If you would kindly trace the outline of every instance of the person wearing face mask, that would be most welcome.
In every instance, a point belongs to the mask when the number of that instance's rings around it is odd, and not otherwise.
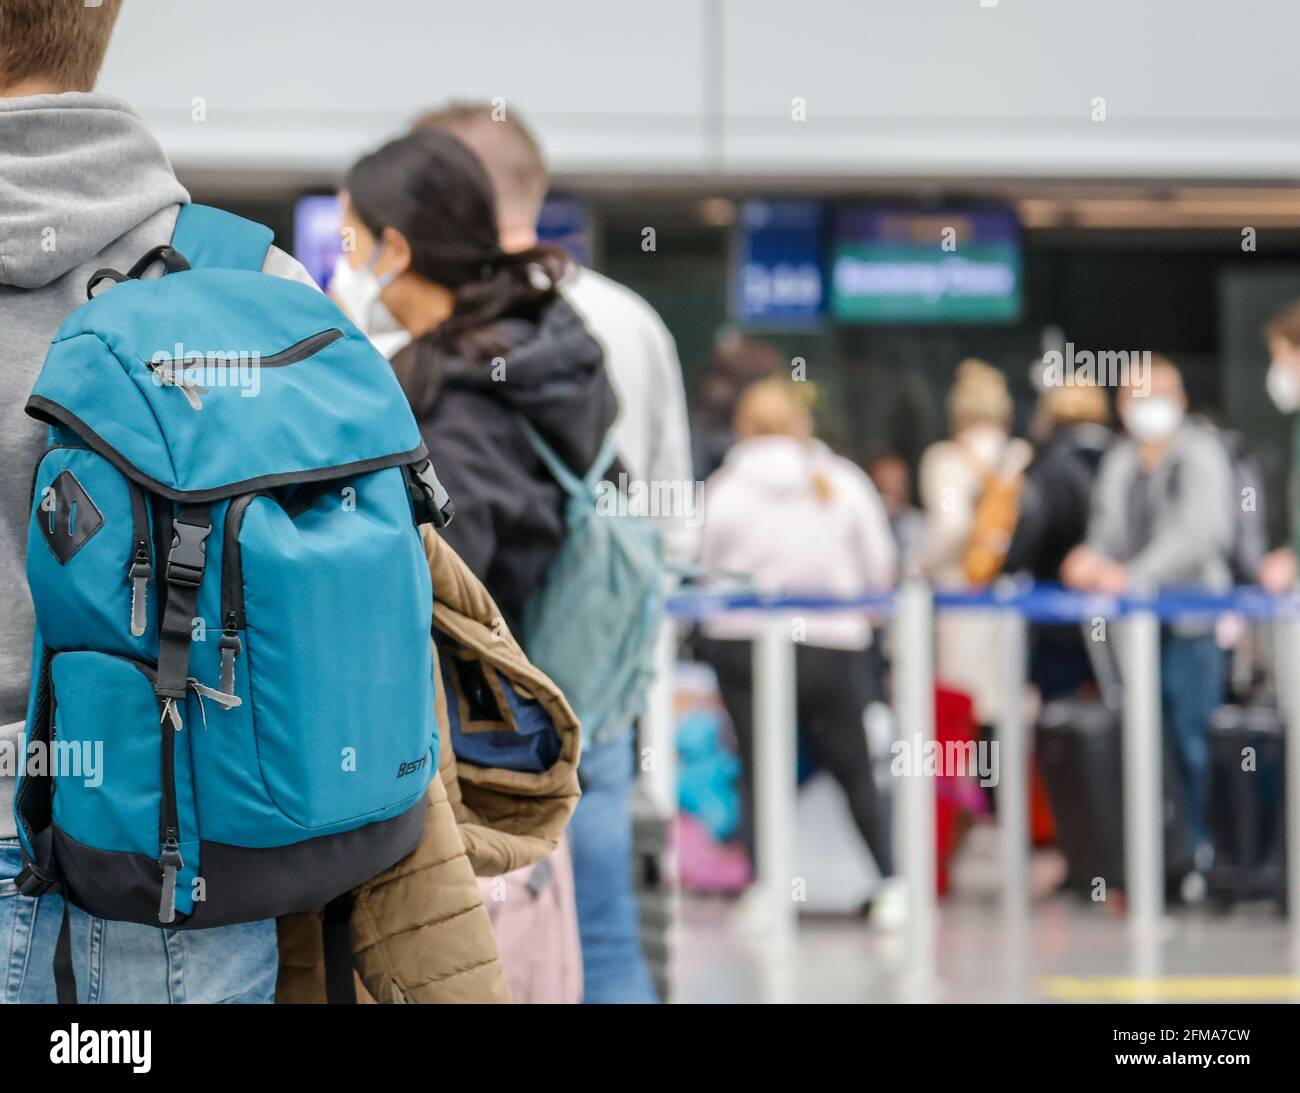
[[[1300,408],[1300,303],[1295,303],[1282,310],[1269,321],[1264,331],[1271,359],[1266,378],[1266,391],[1278,411],[1286,415],[1296,415]],[[1300,542],[1300,418],[1297,418],[1296,439],[1293,443],[1292,462],[1289,484],[1291,542],[1268,553],[1260,566],[1259,582],[1267,590],[1277,595],[1294,590],[1297,577],[1297,547]]]
[[[918,471],[919,494],[925,517],[922,569],[938,588],[958,590],[973,588],[964,566],[966,552],[976,529],[976,512],[980,498],[992,479],[1020,476],[1032,458],[1032,448],[1025,440],[1011,435],[1013,403],[1004,375],[991,365],[974,358],[959,363],[946,401],[952,438],[935,442],[923,452]],[[942,613],[936,620],[936,671],[943,684],[971,695],[978,724],[991,727],[1000,713],[1004,695],[996,672],[989,671],[989,649],[1001,642],[1007,623],[1001,612],[976,610]]]
[[[1032,430],[1038,439],[1036,455],[1026,474],[1019,500],[1018,520],[1004,561],[1004,573],[1025,573],[1040,582],[1056,582],[1063,559],[1086,537],[1093,486],[1102,460],[1111,442],[1109,398],[1102,387],[1087,384],[1045,385],[1040,393]],[[1074,696],[1093,676],[1078,625],[1036,624],[1030,628],[1030,678],[1044,701]]]
[[[500,250],[491,186],[476,156],[447,132],[422,131],[395,139],[361,160],[349,171],[340,203],[345,238],[356,242],[344,255],[356,282],[345,290],[353,319],[370,325],[382,306],[411,338],[392,360],[442,482],[456,500],[456,519],[440,533],[488,588],[513,634],[519,635],[525,600],[543,581],[565,535],[561,490],[533,452],[518,419],[526,419],[574,471],[587,472],[616,413],[616,401],[604,373],[601,349],[556,290],[567,268],[567,257],[556,248],[540,245],[513,255]]]
[[[361,267],[354,267],[348,253],[340,253],[329,281],[328,294],[382,353],[391,359],[410,342],[411,337],[380,299],[388,280],[382,281],[375,273],[373,267],[383,253],[381,248],[374,248],[369,261]]]
[[[1232,585],[1229,557],[1233,539],[1233,473],[1224,444],[1210,429],[1187,419],[1187,399],[1179,369],[1165,357],[1151,356],[1149,365],[1130,376],[1135,381],[1119,392],[1118,408],[1127,436],[1114,444],[1102,461],[1094,489],[1086,542],[1064,558],[1061,580],[1071,587],[1111,594],[1193,586],[1218,592]],[[1177,622],[1162,628],[1160,658],[1162,720],[1173,781],[1172,798],[1187,820],[1192,840],[1192,871],[1183,878],[1183,895],[1191,900],[1204,891],[1204,875],[1214,858],[1206,818],[1210,718],[1224,696],[1226,661],[1210,619]]]
[[[375,340],[377,328],[395,323],[408,343],[392,356],[393,367],[411,404],[431,458],[456,506],[455,519],[439,533],[489,590],[509,631],[526,646],[522,620],[529,595],[544,584],[565,538],[565,494],[529,444],[522,422],[527,422],[576,475],[588,473],[618,413],[601,348],[559,291],[570,261],[561,249],[536,243],[511,251],[502,250],[493,189],[479,158],[458,137],[440,129],[421,129],[392,141],[359,161],[348,174],[340,202],[345,239],[356,241],[345,253],[339,295],[345,308]],[[637,938],[638,925],[631,866],[631,818],[628,812],[603,823],[598,909],[589,925],[599,934],[594,949],[585,931],[578,957],[567,852],[515,889],[541,904],[559,900],[558,914],[535,916],[522,904],[489,904],[506,970],[519,999],[655,1002],[654,986]],[[516,961],[520,933],[536,951],[528,961]],[[616,482],[624,466],[617,460],[605,476]],[[576,984],[568,956],[582,964]],[[555,891],[559,876],[568,895]]]

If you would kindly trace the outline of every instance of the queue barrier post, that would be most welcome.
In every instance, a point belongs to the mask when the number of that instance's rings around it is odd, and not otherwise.
[[[643,785],[658,815],[667,818],[674,816],[677,810],[677,759],[673,705],[674,671],[678,623],[669,615],[662,620],[654,651],[656,672],[647,694],[645,711],[640,720],[639,744],[640,748],[639,770]]]
[[[1279,699],[1285,727],[1284,747],[1285,759],[1285,779],[1286,896],[1293,957],[1300,963],[1300,672],[1296,669],[1300,656],[1300,618],[1291,613],[1278,617],[1275,625],[1275,675],[1278,682]]]
[[[1030,795],[1029,734],[1025,716],[1025,696],[1027,681],[1027,623],[1019,610],[1008,610],[1000,621],[1003,638],[1000,667],[1003,695],[998,725],[998,754],[995,769],[998,819],[1000,827],[1004,910],[1015,919],[1028,911],[1030,901],[1029,870],[1030,838],[1029,800]]]
[[[1159,646],[1159,620],[1152,609],[1137,609],[1128,614],[1120,624],[1123,677],[1122,771],[1124,812],[1125,885],[1131,929],[1141,936],[1153,936],[1164,913],[1163,789]]]
[[[908,776],[897,779],[898,804],[894,825],[895,851],[906,884],[909,910],[906,939],[910,993],[918,997],[930,996],[936,984],[937,894],[937,869],[934,778],[925,773],[925,762],[915,762]],[[906,748],[914,749],[919,760],[935,737],[935,707],[933,661],[934,604],[930,588],[920,580],[908,580],[900,588],[896,597],[893,680],[899,738]]]
[[[788,618],[778,612],[767,616],[753,645],[755,841],[758,881],[770,915],[768,938],[774,950],[783,951],[793,940],[797,924],[794,851],[797,796],[795,648]]]

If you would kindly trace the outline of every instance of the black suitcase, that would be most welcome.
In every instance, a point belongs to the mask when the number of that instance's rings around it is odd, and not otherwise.
[[[1285,906],[1286,880],[1285,763],[1285,725],[1278,711],[1267,706],[1221,706],[1213,719],[1210,736],[1210,781],[1208,795],[1208,821],[1216,855],[1207,879],[1212,900],[1224,907],[1243,900],[1272,899]]]
[[[1056,823],[1058,842],[1068,864],[1066,887],[1090,897],[1097,877],[1105,879],[1107,885],[1122,888],[1124,877],[1124,819],[1122,769],[1122,734],[1120,714],[1101,702],[1066,699],[1045,704],[1038,721],[1035,749]],[[1165,823],[1164,839],[1166,879],[1174,883],[1192,869],[1192,843],[1176,782],[1172,776],[1170,751],[1166,746],[1164,753]]]
[[[1043,709],[1037,726],[1036,754],[1043,775],[1056,826],[1058,844],[1068,863],[1066,886],[1085,895],[1091,892],[1096,877],[1104,878],[1108,885],[1123,884],[1123,849],[1121,756],[1118,714],[1100,703],[1069,699],[1050,702]]]

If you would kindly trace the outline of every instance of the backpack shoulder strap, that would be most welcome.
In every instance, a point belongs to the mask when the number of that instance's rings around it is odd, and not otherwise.
[[[617,443],[612,430],[607,433],[591,467],[583,478],[579,478],[563,461],[546,442],[532,424],[520,414],[515,414],[518,423],[532,449],[561,487],[572,497],[583,496],[594,490],[617,455]]]
[[[260,271],[274,236],[271,229],[226,211],[202,205],[186,204],[180,209],[172,237],[172,247],[185,256],[192,268],[233,269]]]
[[[594,491],[617,457],[617,440],[612,428],[606,435],[598,452],[584,480],[586,487]]]

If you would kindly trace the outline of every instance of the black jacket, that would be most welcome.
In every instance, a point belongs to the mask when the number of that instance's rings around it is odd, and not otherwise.
[[[1077,424],[1060,428],[1040,450],[1027,470],[1020,499],[1018,521],[1004,565],[1005,572],[1027,571],[1038,581],[1058,581],[1061,564],[1068,553],[1085,539],[1090,510],[1091,492],[1098,467],[1110,440],[1110,433],[1105,427],[1093,424]]]
[[[589,469],[616,414],[616,398],[606,376],[601,349],[568,304],[557,298],[546,306],[538,320],[508,319],[497,330],[508,348],[497,365],[447,356],[430,336],[415,342],[395,358],[394,367],[415,407],[421,432],[438,477],[455,503],[455,518],[442,534],[491,593],[513,633],[522,641],[521,622],[524,603],[543,581],[564,539],[564,493],[535,455],[518,424],[517,415],[524,415],[569,467],[582,476]]]

